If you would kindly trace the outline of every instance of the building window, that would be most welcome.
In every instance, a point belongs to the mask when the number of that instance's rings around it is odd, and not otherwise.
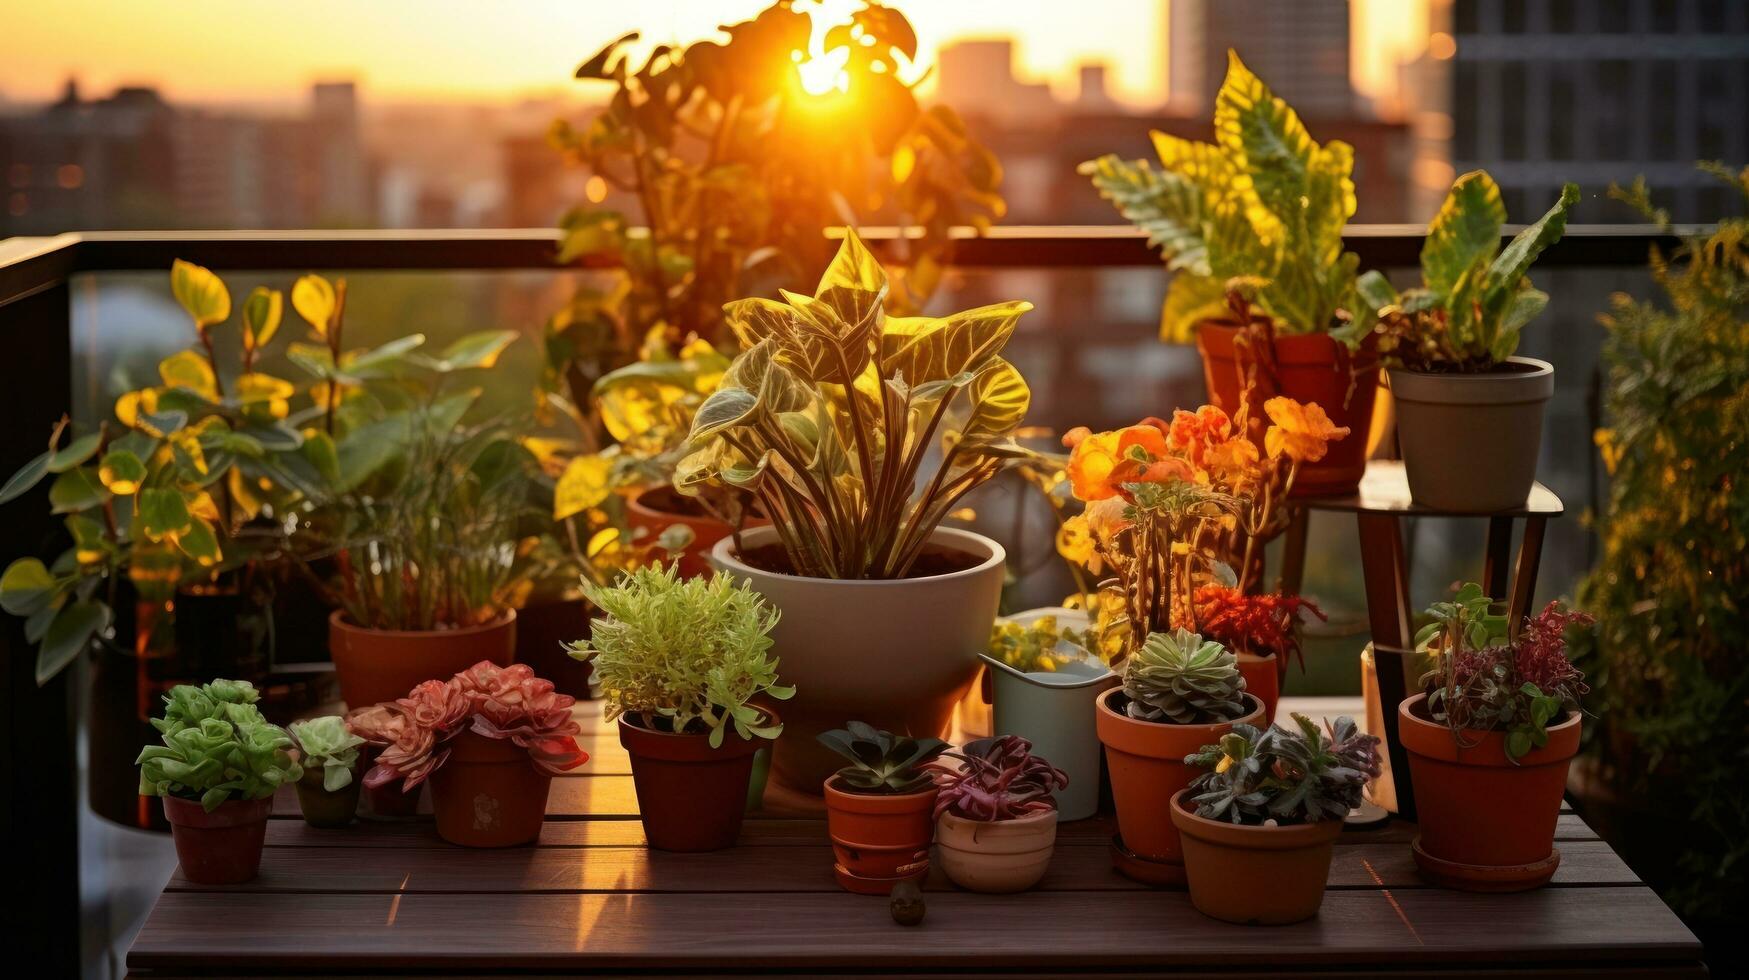
[[[1477,129],[1483,114],[1478,97],[1478,67],[1476,62],[1460,59],[1456,66],[1453,107],[1456,124],[1453,142],[1453,154],[1456,159],[1464,161],[1473,161],[1477,159]]]
[[[1526,71],[1524,61],[1510,61],[1502,64],[1499,76],[1502,97],[1499,104],[1501,123],[1501,159],[1509,161],[1520,161],[1526,158],[1526,103],[1533,95],[1526,91]]]
[[[1571,160],[1576,156],[1575,133],[1577,112],[1573,66],[1554,60],[1547,65],[1549,102],[1547,116],[1547,157],[1552,160]]]
[[[1663,160],[1681,160],[1685,157],[1677,129],[1680,98],[1678,63],[1669,59],[1650,62],[1648,84],[1651,109],[1648,126],[1650,144],[1648,158]]]

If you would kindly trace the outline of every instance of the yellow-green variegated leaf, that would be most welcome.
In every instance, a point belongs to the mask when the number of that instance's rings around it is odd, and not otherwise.
[[[967,390],[970,413],[962,428],[961,439],[967,441],[983,441],[996,440],[1013,432],[1022,422],[1030,405],[1030,389],[1019,370],[1004,359],[998,359],[974,378]]]
[[[818,383],[846,383],[862,372],[869,360],[873,337],[871,321],[848,321],[841,316],[835,307],[825,301],[784,290],[779,292],[797,313],[792,322],[793,331],[786,340],[779,358],[805,379]]]
[[[192,520],[187,528],[174,536],[175,543],[178,549],[202,567],[208,567],[218,564],[222,557],[221,549],[214,527],[208,520],[196,517]]]
[[[284,298],[280,290],[270,290],[264,287],[256,287],[246,299],[243,308],[243,336],[245,347],[250,350],[257,350],[266,346],[276,333],[282,319]]]
[[[107,490],[118,496],[129,496],[137,491],[146,478],[147,473],[144,463],[132,452],[125,450],[111,450],[103,456],[98,471],[99,479]]]
[[[163,360],[158,368],[166,387],[185,389],[209,402],[217,400],[216,378],[212,367],[205,357],[191,350],[185,350]]]
[[[784,340],[794,332],[791,325],[797,316],[796,311],[787,304],[761,297],[755,297],[731,302],[724,305],[724,318],[726,323],[745,351],[768,339]]]
[[[846,235],[834,258],[823,274],[813,297],[830,306],[844,323],[867,332],[877,329],[888,289],[887,278],[879,263],[853,229],[846,228]]]
[[[236,383],[237,399],[244,406],[263,410],[274,419],[284,419],[289,411],[289,400],[295,392],[295,388],[290,382],[262,372],[251,372],[240,376]]]
[[[695,415],[688,439],[689,446],[699,447],[723,432],[747,422],[759,410],[759,396],[754,392],[741,388],[721,388],[705,400]]]
[[[335,287],[323,277],[311,274],[299,278],[293,285],[291,296],[293,307],[311,326],[319,336],[326,337],[337,303]]]
[[[1353,178],[1353,148],[1346,143],[1332,140],[1314,155],[1307,173],[1306,209],[1307,234],[1303,251],[1315,260],[1332,261],[1340,251],[1342,230],[1357,209],[1357,198]]]
[[[155,487],[142,489],[136,496],[137,513],[135,519],[142,533],[148,540],[156,542],[171,538],[186,531],[194,519],[188,508],[187,500],[181,492],[172,488]]]
[[[1487,172],[1478,170],[1464,174],[1456,180],[1428,228],[1420,258],[1426,288],[1441,296],[1450,296],[1465,273],[1481,262],[1491,261],[1499,247],[1501,230],[1506,214],[1499,188]]]
[[[554,486],[554,520],[562,520],[600,505],[611,495],[613,489],[611,479],[612,459],[598,454],[591,454],[572,459]]]
[[[1302,233],[1307,226],[1307,174],[1319,149],[1294,111],[1241,62],[1236,52],[1229,52],[1229,69],[1215,102],[1215,137],[1234,174],[1233,188],[1245,202],[1247,216],[1261,238],[1272,245]]]
[[[1215,279],[1182,272],[1173,277],[1169,283],[1162,309],[1160,339],[1168,343],[1188,344],[1194,340],[1196,324],[1205,319],[1219,318],[1227,314],[1223,282]]]
[[[912,386],[949,379],[963,372],[976,371],[998,355],[1012,335],[1019,317],[1032,308],[1032,303],[1013,301],[969,310],[941,318],[913,317],[890,319],[880,341],[880,363],[883,376],[901,378]]]
[[[218,276],[206,268],[179,259],[174,261],[171,276],[172,292],[177,301],[193,319],[197,329],[203,332],[210,326],[225,321],[230,316],[231,302],[228,290]]]
[[[762,411],[772,414],[798,410],[811,401],[809,389],[783,361],[783,347],[777,338],[768,338],[745,351],[735,359],[724,373],[716,394],[726,389],[739,389],[753,394]]]

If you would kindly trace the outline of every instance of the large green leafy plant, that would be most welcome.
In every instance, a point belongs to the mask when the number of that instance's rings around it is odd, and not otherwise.
[[[1357,341],[1371,326],[1371,310],[1355,300],[1357,256],[1342,249],[1341,232],[1356,208],[1352,147],[1337,140],[1321,145],[1312,139],[1295,112],[1229,51],[1229,69],[1214,106],[1215,143],[1200,143],[1154,131],[1152,136],[1160,167],[1107,154],[1079,168],[1123,216],[1144,230],[1174,272],[1162,312],[1161,339],[1189,343],[1199,320],[1224,318],[1229,280],[1244,279],[1255,288],[1255,308],[1275,321],[1278,333],[1329,332],[1349,342]]]
[[[1659,299],[1616,297],[1602,323],[1607,328],[1604,427],[1597,435],[1610,476],[1607,506],[1597,520],[1602,547],[1598,563],[1579,590],[1580,601],[1597,616],[1592,648],[1579,659],[1594,683],[1588,749],[1600,763],[1607,783],[1621,799],[1649,801],[1659,815],[1677,814],[1683,822],[1674,860],[1663,864],[1665,898],[1684,913],[1727,923],[1742,923],[1749,889],[1749,786],[1742,777],[1749,760],[1749,645],[1749,480],[1745,480],[1745,447],[1749,447],[1749,217],[1722,215],[1714,231],[1688,238],[1670,256],[1654,249],[1650,264]],[[1643,181],[1616,193],[1661,225],[1669,217],[1653,207]],[[1749,168],[1733,173],[1714,163],[1709,168],[1749,201]]]
[[[1379,350],[1387,364],[1422,371],[1489,371],[1516,352],[1522,328],[1545,308],[1549,296],[1531,286],[1527,272],[1540,253],[1563,236],[1568,210],[1580,200],[1578,186],[1565,183],[1558,201],[1535,223],[1524,229],[1503,248],[1500,244],[1506,213],[1498,186],[1484,170],[1459,176],[1428,229],[1421,254],[1423,285],[1398,295],[1380,273],[1370,272],[1361,278],[1359,288],[1378,313]]]
[[[205,686],[178,685],[164,696],[165,716],[151,721],[160,734],[161,744],[145,747],[136,761],[141,768],[140,795],[171,796],[199,801],[210,812],[229,799],[253,800],[271,797],[280,786],[299,780],[302,770],[291,754],[294,742],[284,730],[267,722],[254,705],[259,695],[248,682],[216,680]]]
[[[676,487],[689,494],[714,481],[754,493],[773,523],[791,568],[797,574],[845,579],[886,579],[906,576],[934,529],[964,495],[997,474],[1008,463],[1030,455],[1011,439],[1030,403],[1030,388],[1001,352],[1030,303],[1010,301],[940,317],[889,317],[884,309],[889,279],[854,231],[847,236],[812,296],[782,291],[783,301],[755,298],[731,302],[724,312],[743,349],[695,416],[687,455],[675,477]]]
[[[674,568],[657,565],[636,569],[611,588],[584,583],[585,595],[605,615],[592,621],[591,637],[569,645],[571,657],[592,662],[611,719],[627,714],[637,716],[644,725],[679,733],[708,733],[711,746],[719,746],[730,729],[743,739],[776,739],[783,727],[752,702],[757,698],[787,700],[795,688],[777,684],[778,662],[768,654],[772,643],[769,633],[780,617],[758,594],[724,574],[682,581]]]

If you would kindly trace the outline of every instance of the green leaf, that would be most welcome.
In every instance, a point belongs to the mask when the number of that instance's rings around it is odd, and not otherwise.
[[[264,287],[255,287],[247,298],[243,307],[243,322],[245,346],[251,350],[257,350],[266,346],[276,333],[283,316],[284,295],[278,290],[270,290]]]
[[[50,606],[57,592],[57,582],[41,561],[35,558],[22,558],[13,562],[0,577],[0,608],[15,616],[30,616]]]
[[[1426,288],[1442,297],[1451,295],[1462,277],[1477,264],[1495,255],[1506,213],[1498,186],[1485,171],[1476,170],[1457,178],[1428,229],[1420,258]]]
[[[0,504],[10,502],[33,488],[46,475],[52,452],[46,451],[33,459],[10,477],[4,485],[0,487]]]
[[[101,433],[91,433],[71,441],[68,445],[53,453],[48,462],[47,467],[48,472],[62,473],[89,460],[98,450],[101,439]]]
[[[1008,435],[1021,424],[1030,405],[1030,389],[1020,372],[1014,365],[998,357],[992,365],[977,376],[968,389],[968,397],[972,406],[971,414],[962,428],[962,438],[969,441],[992,440]]]
[[[727,429],[741,424],[750,418],[759,407],[759,399],[756,393],[740,388],[721,388],[706,399],[695,414],[688,444],[696,446]]]
[[[1509,758],[1516,759],[1522,757],[1531,750],[1531,737],[1527,731],[1519,729],[1509,732],[1506,741],[1506,752]]]
[[[616,77],[609,69],[609,61],[620,47],[639,38],[639,33],[634,31],[626,34],[605,46],[591,58],[581,64],[576,71],[574,77],[580,79],[609,80]]]
[[[87,646],[95,634],[109,625],[110,611],[106,605],[94,600],[86,600],[72,603],[61,609],[50,623],[39,648],[34,678],[39,686],[47,683],[77,657]]]
[[[1398,292],[1385,276],[1377,270],[1369,270],[1356,279],[1356,291],[1365,304],[1374,311],[1396,304],[1399,298]]]
[[[225,321],[230,316],[231,300],[227,289],[220,278],[206,268],[178,259],[173,262],[171,277],[172,292],[177,301],[193,319],[198,330],[204,332],[208,326]]]
[[[62,514],[85,510],[102,504],[110,495],[98,478],[96,470],[90,467],[80,467],[60,474],[51,486],[49,495],[53,514]]]
[[[98,470],[99,480],[108,491],[119,496],[127,496],[136,492],[147,476],[145,464],[133,453],[124,449],[113,449],[104,455]]]
[[[490,368],[495,364],[500,353],[517,338],[518,334],[510,330],[474,332],[462,337],[447,347],[431,366],[441,372],[478,368]]]
[[[840,319],[854,330],[866,332],[877,324],[889,287],[884,270],[853,229],[846,227],[844,240],[819,281],[814,297],[833,309]]]
[[[964,372],[978,372],[995,359],[1011,337],[1020,316],[1034,308],[1030,302],[1014,301],[967,310],[944,318],[918,317],[890,318],[879,340],[882,376],[898,378],[913,386],[947,379]]]
[[[292,306],[320,336],[326,338],[337,303],[335,287],[326,279],[313,274],[301,277],[294,283],[291,294]]]
[[[150,540],[159,541],[167,536],[180,534],[188,530],[193,519],[188,509],[187,501],[182,492],[171,488],[154,487],[142,489],[136,496],[141,533]]]
[[[385,343],[373,349],[343,354],[338,368],[342,376],[355,379],[364,379],[391,376],[406,359],[408,354],[423,345],[426,339],[423,334],[411,334]],[[312,363],[320,363],[311,357]]]
[[[222,557],[220,547],[214,527],[206,520],[193,516],[188,528],[176,537],[177,548],[202,567],[209,567],[217,564]]]

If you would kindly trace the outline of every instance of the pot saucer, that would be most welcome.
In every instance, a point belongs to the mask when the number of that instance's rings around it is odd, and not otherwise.
[[[1552,848],[1549,856],[1543,860],[1524,865],[1499,866],[1466,864],[1444,860],[1428,854],[1421,846],[1421,838],[1417,835],[1412,844],[1412,854],[1423,877],[1442,887],[1472,892],[1503,893],[1532,890],[1548,882],[1560,864],[1561,856],[1559,848]]]
[[[1183,864],[1148,859],[1135,854],[1124,845],[1120,836],[1114,834],[1110,847],[1114,868],[1126,877],[1141,883],[1158,887],[1167,886],[1186,886],[1185,870]]]
[[[888,878],[882,877],[869,877],[853,874],[841,864],[834,863],[834,874],[839,884],[847,891],[857,894],[886,897],[897,884],[907,881],[921,881],[928,876],[928,866],[912,874]]]

